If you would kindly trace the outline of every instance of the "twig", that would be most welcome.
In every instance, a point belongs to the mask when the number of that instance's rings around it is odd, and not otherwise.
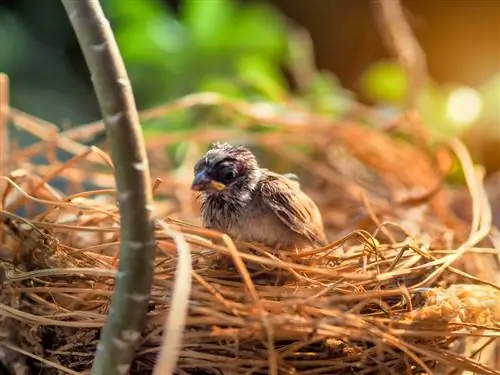
[[[42,363],[47,366],[54,368],[64,373],[72,375],[79,375],[80,373],[67,368],[56,363],[42,358],[15,346],[11,345],[8,343],[3,343],[5,346],[12,350],[31,358]]]
[[[233,259],[234,263],[240,274],[251,298],[254,305],[258,310],[260,317],[262,328],[267,336],[266,344],[268,351],[269,373],[271,375],[278,375],[278,357],[276,353],[274,333],[268,318],[268,314],[265,310],[246,266],[244,263],[241,255],[228,235],[224,234],[222,240],[229,250]]]
[[[32,148],[36,151],[41,151],[46,147],[46,143],[52,139],[56,146],[67,152],[75,154],[83,154],[90,148],[70,139],[62,134],[58,133],[57,127],[54,128],[53,124],[22,112],[15,109],[11,109],[10,114],[10,118],[16,126],[43,140],[43,142],[30,146],[26,149],[29,150]],[[100,155],[89,154],[89,160],[102,165],[107,163],[98,156]],[[31,153],[25,150],[29,155]],[[55,133],[57,135],[54,140]],[[37,144],[41,147],[36,147]]]
[[[61,0],[75,31],[91,74],[93,84],[104,120],[112,158],[114,162],[121,222],[121,239],[119,271],[116,277],[116,288],[109,311],[109,316],[103,329],[92,368],[92,374],[118,375],[128,373],[136,347],[144,325],[153,279],[153,268],[156,244],[153,230],[154,226],[152,215],[152,197],[148,163],[139,123],[139,119],[129,79],[110,25],[98,1],[86,0]]]
[[[419,95],[427,77],[427,65],[425,55],[404,15],[403,9],[400,0],[372,0],[372,2],[378,23],[386,43],[396,56],[409,77],[409,95],[407,104],[410,109],[414,109]]]
[[[467,240],[457,248],[455,252],[451,254],[439,259],[442,264],[425,279],[416,285],[412,286],[412,290],[429,284],[436,280],[443,272],[464,254],[471,247],[475,246],[488,235],[491,229],[492,221],[492,216],[491,207],[487,198],[483,183],[479,180],[471,157],[465,145],[458,138],[454,138],[448,142],[455,152],[461,163],[467,184],[471,194],[473,206],[473,222]]]
[[[186,320],[188,313],[188,306],[191,289],[192,277],[191,279],[192,267],[192,261],[189,246],[181,233],[175,232],[165,223],[158,221],[158,223],[175,241],[179,254],[174,286],[172,296],[172,305],[169,313],[166,317],[163,336],[163,342],[153,375],[169,375],[174,372],[182,344],[183,333],[185,329]]]
[[[148,122],[166,116],[171,113],[188,109],[199,106],[212,106],[224,108],[228,113],[242,115],[256,122],[266,123],[287,128],[292,128],[295,130],[306,129],[310,131],[319,130],[327,126],[336,126],[328,117],[309,113],[305,111],[296,111],[293,116],[284,117],[280,116],[278,111],[275,111],[265,103],[253,103],[242,100],[235,100],[220,94],[212,92],[197,92],[151,108],[144,110],[139,113],[141,122]],[[92,139],[104,130],[104,124],[100,119],[93,122],[76,126],[60,133],[60,136],[73,140],[87,141]],[[44,143],[36,143],[22,151],[28,150],[32,153],[40,152]],[[291,111],[291,108],[287,107],[286,108]]]

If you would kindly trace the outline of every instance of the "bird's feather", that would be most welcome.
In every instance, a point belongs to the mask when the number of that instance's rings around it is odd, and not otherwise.
[[[321,246],[326,245],[326,239],[324,234],[322,222],[319,211],[307,195],[304,194],[298,187],[296,182],[289,180],[281,175],[265,170],[265,177],[261,181],[258,188],[260,190],[263,200],[271,209],[278,218],[289,228],[296,233],[305,237],[312,242]]]

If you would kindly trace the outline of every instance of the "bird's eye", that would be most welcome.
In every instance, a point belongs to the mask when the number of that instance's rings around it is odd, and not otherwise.
[[[229,181],[235,178],[236,174],[234,171],[230,171],[225,174],[224,179],[227,181]]]
[[[226,184],[232,181],[237,175],[236,171],[235,171],[232,169],[222,168],[217,175],[219,182]]]

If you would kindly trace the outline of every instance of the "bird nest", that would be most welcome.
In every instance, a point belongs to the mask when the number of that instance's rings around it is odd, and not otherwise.
[[[276,129],[267,133],[245,133],[245,141],[261,146],[263,155],[279,154],[285,168],[297,170],[303,187],[320,206],[331,243],[327,246],[302,253],[278,251],[255,244],[234,242],[226,235],[198,227],[197,203],[189,189],[192,162],[201,154],[198,146],[209,140],[232,140],[236,134],[226,129],[204,129],[193,135],[192,148],[176,171],[155,167],[164,153],[154,151],[177,139],[173,135],[148,141],[153,177],[159,177],[152,188],[156,195],[157,245],[154,280],[146,324],[130,370],[131,374],[151,374],[163,344],[171,348],[177,374],[456,374],[466,370],[479,374],[500,374],[499,344],[494,342],[500,331],[500,293],[498,285],[498,250],[494,250],[490,208],[480,174],[462,144],[454,140],[446,150],[431,151],[414,140],[397,140],[385,129],[375,129],[348,123],[332,128],[322,120],[282,125],[285,121],[247,103],[222,102],[219,97],[200,95],[141,114],[147,120],[178,108],[210,102],[235,111],[247,118],[275,124]],[[119,242],[119,218],[109,157],[100,149],[83,147],[72,132],[53,133],[44,142],[12,151],[11,163],[1,182],[3,189],[1,218],[2,270],[0,359],[6,371],[15,374],[76,374],[89,372],[113,291]],[[47,129],[48,123],[12,109],[12,123],[28,131]],[[453,164],[465,175],[466,187],[453,189],[442,180]],[[77,155],[67,162],[60,162],[53,154],[51,145],[61,147]],[[31,164],[28,159],[42,149],[50,164]],[[281,144],[284,138],[288,145],[306,146],[315,151],[306,154]],[[82,183],[92,181],[100,189],[84,190]],[[65,182],[65,193],[53,186],[57,180]],[[79,128],[88,130],[103,125],[97,123]]]

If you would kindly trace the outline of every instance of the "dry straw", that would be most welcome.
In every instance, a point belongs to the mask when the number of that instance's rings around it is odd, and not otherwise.
[[[232,101],[215,94],[202,93],[142,113],[143,123],[199,104],[218,108],[217,121],[231,122],[231,128],[208,127],[189,133],[189,149],[180,167],[173,171],[162,147],[188,138],[167,133],[148,142],[153,177],[158,178],[152,187],[157,200],[157,256],[147,324],[130,373],[135,374],[305,374],[457,374],[463,371],[479,374],[499,374],[500,296],[498,274],[494,261],[499,251],[487,242],[491,227],[491,212],[479,169],[473,164],[465,147],[456,139],[440,154],[457,161],[465,176],[472,209],[468,223],[459,219],[448,203],[454,191],[442,181],[448,164],[417,142],[396,140],[389,131],[365,127],[354,122],[332,124],[325,118],[288,109],[280,112],[265,104]],[[115,201],[111,162],[104,151],[79,143],[102,129],[100,122],[58,133],[51,124],[13,109],[8,116],[14,125],[43,138],[37,145],[13,149],[3,167],[0,221],[4,232],[2,245],[1,362],[11,373],[76,374],[89,372],[113,287],[117,259],[119,218]],[[233,140],[237,137],[260,147],[264,160],[280,160],[288,168],[300,168],[302,184],[321,207],[332,244],[305,254],[277,253],[256,244],[235,243],[227,236],[197,226],[197,204],[189,190],[191,166],[205,144],[213,140]],[[408,133],[420,126],[414,115],[399,120],[400,131]],[[76,155],[67,162],[60,162],[53,151],[58,147]],[[50,164],[34,165],[29,158],[43,151]],[[257,122],[270,131],[253,133],[246,125]],[[298,151],[297,146],[315,147],[310,157]],[[67,182],[65,193],[54,186],[56,178]],[[94,182],[101,190],[86,190],[82,184]]]

